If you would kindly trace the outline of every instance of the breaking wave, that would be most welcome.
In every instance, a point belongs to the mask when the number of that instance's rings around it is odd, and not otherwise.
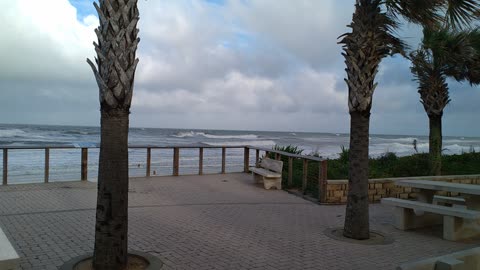
[[[269,140],[260,140],[258,141],[247,141],[227,142],[202,142],[205,144],[213,146],[242,146],[246,145],[257,146],[261,146],[270,147],[275,145],[276,144],[275,141]]]
[[[27,135],[28,134],[24,131],[19,129],[7,129],[3,130],[0,130],[0,137],[4,138],[7,137],[22,137]]]
[[[199,137],[203,137],[213,139],[242,139],[253,140],[258,138],[258,136],[253,134],[239,135],[217,135],[209,134],[202,132],[198,132],[190,131],[188,132],[181,132],[175,135],[171,135],[174,137],[180,138]]]

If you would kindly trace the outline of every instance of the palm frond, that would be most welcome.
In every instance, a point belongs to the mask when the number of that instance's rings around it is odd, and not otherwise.
[[[456,29],[462,28],[480,16],[480,0],[384,0],[384,2],[389,14],[394,17],[400,16],[409,22],[423,25],[430,28],[434,28],[440,24],[443,24],[451,28]]]
[[[476,19],[478,13],[480,9],[480,4],[478,0],[445,0],[445,5],[446,11],[445,9],[446,20],[447,26],[456,29],[460,28],[461,26],[468,25],[472,20]]]
[[[387,9],[387,13],[396,19],[400,16],[409,22],[428,26],[432,26],[442,19],[438,12],[442,5],[443,0],[385,0],[384,2]]]

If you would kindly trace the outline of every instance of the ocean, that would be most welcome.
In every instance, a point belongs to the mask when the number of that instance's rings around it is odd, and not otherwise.
[[[349,135],[340,133],[270,132],[262,131],[193,130],[146,128],[131,128],[129,138],[129,145],[168,146],[196,145],[201,144],[216,146],[240,146],[247,145],[269,147],[276,145],[294,145],[304,150],[305,154],[314,152],[325,158],[336,158],[342,146],[349,147]],[[98,145],[100,138],[100,127],[60,126],[34,125],[0,125],[0,146],[5,147],[10,146],[73,146]],[[9,150],[9,164],[8,171],[9,183],[23,183],[42,182],[44,173],[44,150]],[[388,152],[393,152],[400,156],[410,155],[415,153],[412,141],[417,140],[417,152],[428,152],[428,136],[379,135],[371,134],[370,139],[370,156],[378,156]],[[76,149],[55,149],[50,151],[50,181],[80,180],[80,148]],[[456,154],[473,150],[480,151],[480,137],[444,137],[444,154]],[[172,171],[172,149],[153,149],[152,154],[152,175],[170,175]],[[198,149],[182,149],[180,153],[180,174],[195,174],[198,170]],[[130,149],[129,154],[130,173],[132,177],[145,175],[146,149]],[[204,173],[215,173],[221,171],[221,149],[205,149],[204,158]],[[227,172],[243,171],[243,149],[227,149]],[[89,180],[97,179],[98,155],[98,149],[89,149],[88,176]],[[252,151],[251,160],[253,164],[254,156]]]

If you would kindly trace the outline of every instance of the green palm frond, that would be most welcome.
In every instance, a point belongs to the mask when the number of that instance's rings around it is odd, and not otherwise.
[[[471,31],[457,31],[446,28],[436,29],[424,28],[423,34],[424,34],[421,44],[417,51],[409,54],[413,64],[418,63],[419,59],[414,60],[413,57],[421,50],[423,55],[427,54],[434,68],[441,72],[443,75],[451,76],[460,81],[467,79],[466,76],[467,71],[472,65],[468,63],[477,56],[479,51],[472,46],[473,38],[478,36],[473,35]]]
[[[409,22],[420,24],[427,27],[432,28],[440,23],[454,29],[458,29],[468,24],[479,17],[480,11],[480,2],[477,0],[384,0],[385,5],[390,15],[395,18],[400,16]]]
[[[385,0],[384,2],[389,15],[396,19],[400,16],[409,22],[417,24],[425,25],[429,26],[433,25],[443,18],[438,14],[439,7],[441,9],[443,0]]]
[[[478,50],[480,43],[480,35],[478,30],[468,31],[459,31],[446,28],[438,29],[425,28],[423,32],[424,36],[421,44],[417,50],[413,51],[408,55],[412,63],[411,70],[416,80],[419,84],[418,91],[421,97],[421,101],[428,115],[442,115],[444,109],[450,101],[448,86],[446,82],[447,77],[451,77],[458,81],[468,81],[472,84],[478,84],[480,79],[480,66],[479,62],[480,50]]]
[[[466,65],[467,67],[466,75],[465,76],[471,85],[476,85],[480,84],[480,29],[476,28],[469,33],[468,39],[472,48],[474,49],[475,55],[467,59]]]
[[[469,24],[473,20],[477,18],[476,14],[479,12],[479,4],[478,0],[445,0],[445,4],[446,12],[445,10],[446,20],[447,26],[457,30],[460,26]]]

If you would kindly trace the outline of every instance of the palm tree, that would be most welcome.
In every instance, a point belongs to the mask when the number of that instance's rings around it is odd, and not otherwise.
[[[368,178],[368,158],[370,113],[374,91],[376,87],[375,78],[381,60],[387,56],[396,53],[404,53],[405,44],[393,33],[398,26],[399,16],[410,22],[425,25],[432,25],[444,18],[440,15],[442,11],[446,13],[449,23],[456,25],[460,23],[466,23],[474,17],[473,13],[479,10],[479,4],[477,0],[423,0],[419,1],[405,0],[356,0],[355,9],[350,27],[352,32],[342,35],[340,42],[343,46],[347,77],[346,81],[349,91],[349,110],[351,118],[349,170],[349,188],[343,235],[346,237],[360,240],[369,238]]]
[[[99,88],[101,111],[101,138],[99,162],[97,208],[96,214],[95,243],[93,265],[95,269],[110,270],[124,269],[127,262],[128,206],[128,138],[130,106],[132,98],[135,72],[138,61],[136,57],[136,50],[139,42],[137,24],[139,17],[139,12],[137,6],[137,0],[99,0],[100,7],[94,2],[100,21],[100,26],[95,30],[98,40],[94,45],[97,55],[95,59],[99,70],[88,58],[87,61],[93,70]]]
[[[473,84],[478,83],[478,61],[472,61],[470,60],[478,58],[478,52],[476,48],[479,44],[475,44],[478,40],[478,31],[456,31],[443,27],[436,30],[425,28],[423,32],[423,38],[420,47],[416,50],[410,53],[410,59],[412,63],[411,70],[419,84],[418,91],[420,95],[422,103],[429,119],[429,144],[430,170],[433,175],[441,175],[442,143],[442,121],[443,111],[450,101],[448,85],[446,82],[447,77],[451,77],[458,81],[466,80]]]

